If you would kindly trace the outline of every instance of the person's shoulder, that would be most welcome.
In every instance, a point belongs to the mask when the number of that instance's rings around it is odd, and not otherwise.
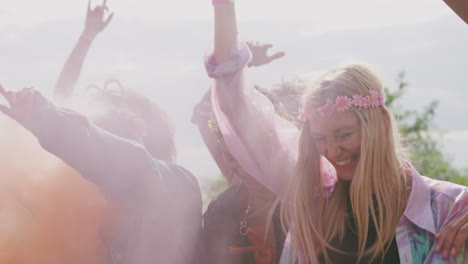
[[[232,203],[243,193],[243,189],[244,187],[242,183],[238,183],[240,184],[236,184],[229,186],[223,191],[214,197],[210,204],[211,205],[218,205],[222,204],[223,205],[227,203],[231,204]]]
[[[429,187],[430,191],[430,202],[433,214],[438,216],[435,218],[437,230],[438,230],[449,221],[455,217],[457,217],[459,214],[468,210],[468,187],[456,184],[451,182],[432,179],[427,177],[423,177],[424,183]]]
[[[424,182],[431,190],[432,195],[432,199],[437,199],[435,198],[452,200],[454,202],[464,200],[466,203],[468,199],[468,187],[453,183],[452,182],[433,179],[422,175]]]
[[[156,159],[153,158],[154,166],[154,170],[161,181],[164,185],[178,186],[179,189],[183,189],[187,188],[195,190],[200,192],[199,184],[196,178],[190,171],[183,167],[175,163]]]
[[[165,161],[153,158],[153,160],[156,165],[158,170],[165,175],[169,175],[173,176],[177,178],[184,178],[189,180],[190,181],[194,181],[196,182],[195,176],[187,169],[173,162]]]
[[[222,214],[226,214],[230,211],[234,210],[235,206],[239,201],[244,192],[245,185],[244,187],[242,183],[238,183],[240,184],[235,184],[230,186],[220,193],[213,198],[209,204],[205,213],[205,215]]]
[[[226,189],[213,198],[209,204],[203,216],[204,221],[206,228],[212,230],[221,228],[226,226],[230,226],[233,222],[237,221],[234,216],[234,212],[241,197],[243,188],[242,184],[236,184],[230,186]]]

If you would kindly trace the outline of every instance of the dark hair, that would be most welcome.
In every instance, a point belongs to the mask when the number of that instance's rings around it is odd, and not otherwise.
[[[302,127],[302,120],[300,120],[299,116],[301,105],[301,98],[303,94],[303,89],[291,84],[287,83],[283,83],[280,85],[276,86],[272,89],[266,89],[259,86],[255,84],[255,89],[261,93],[269,99],[272,103],[275,109],[276,114],[280,116],[289,121],[298,127]]]
[[[90,87],[98,90],[97,99],[105,105],[106,109],[105,113],[94,120],[97,125],[111,133],[124,138],[138,141],[142,143],[150,154],[155,158],[167,161],[174,161],[176,154],[174,138],[175,130],[168,115],[156,104],[146,97],[132,90],[124,88],[118,80],[110,80],[105,83],[103,90],[95,85]]]

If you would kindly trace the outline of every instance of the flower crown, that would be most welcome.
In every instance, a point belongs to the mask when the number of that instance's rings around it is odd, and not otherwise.
[[[334,103],[328,98],[325,105],[317,109],[313,109],[305,107],[302,112],[300,117],[303,121],[311,117],[316,114],[322,117],[329,117],[337,112],[342,112],[347,110],[354,106],[359,109],[364,109],[378,107],[384,105],[384,97],[382,93],[375,90],[371,90],[367,96],[363,95],[353,95],[352,98],[348,96],[338,96]]]

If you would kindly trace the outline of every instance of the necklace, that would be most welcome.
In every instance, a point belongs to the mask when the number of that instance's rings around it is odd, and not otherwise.
[[[241,234],[245,236],[248,232],[247,229],[247,225],[248,221],[247,220],[260,213],[270,206],[270,204],[268,204],[264,207],[256,212],[253,213],[249,215],[249,211],[250,212],[252,208],[251,205],[251,193],[249,193],[249,198],[247,207],[245,211],[245,215],[243,219],[243,220],[240,221],[240,228],[239,230]]]

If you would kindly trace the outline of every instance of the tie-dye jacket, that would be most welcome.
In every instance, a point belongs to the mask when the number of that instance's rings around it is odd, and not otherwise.
[[[247,65],[252,55],[247,45],[243,42],[238,42],[233,45],[230,58],[225,62],[218,65],[211,53],[205,59],[205,65],[209,76],[215,79],[212,91],[212,98],[213,110],[227,147],[235,158],[244,169],[261,183],[278,195],[282,193],[286,184],[286,178],[292,175],[291,171],[297,159],[298,131],[292,124],[274,114],[274,109],[269,100],[254,89],[254,85],[249,79],[249,74]],[[444,263],[441,254],[434,251],[436,244],[434,236],[442,227],[463,212],[468,211],[468,188],[447,182],[433,180],[419,175],[417,171],[413,169],[413,185],[407,207],[397,227],[396,234],[397,242],[401,263]],[[323,160],[326,189],[331,192],[336,181],[336,177],[328,162]],[[466,248],[457,257],[445,261],[445,263],[468,263],[468,252]],[[290,256],[290,238],[286,241],[281,264],[287,264]]]

